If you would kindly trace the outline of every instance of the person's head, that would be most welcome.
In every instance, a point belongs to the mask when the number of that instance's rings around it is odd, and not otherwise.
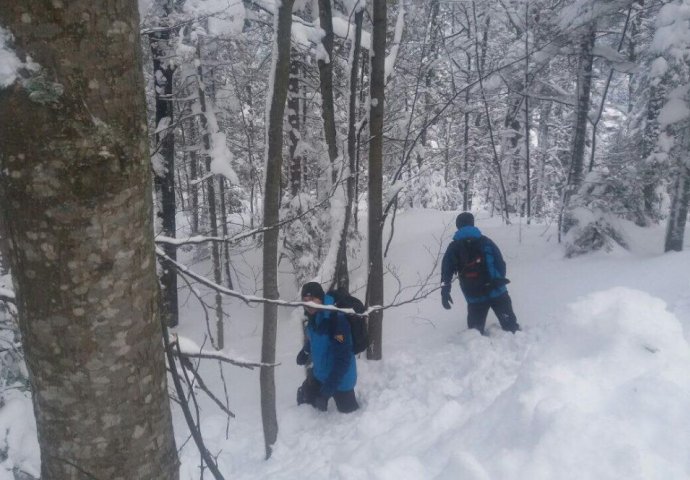
[[[321,285],[317,282],[309,282],[302,286],[301,292],[302,302],[310,302],[318,304],[323,304],[325,293]],[[316,309],[309,307],[305,307],[305,309],[309,315],[313,315],[316,311]]]
[[[463,212],[456,217],[456,225],[457,229],[467,226],[474,226],[474,216],[469,212]]]

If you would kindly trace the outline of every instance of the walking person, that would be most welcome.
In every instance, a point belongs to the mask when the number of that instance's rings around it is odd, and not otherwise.
[[[482,234],[480,230],[474,226],[474,216],[468,212],[463,212],[456,217],[457,230],[443,257],[442,264],[442,286],[441,290],[442,304],[445,309],[450,309],[453,302],[450,293],[453,276],[457,273],[459,278],[460,286],[467,303],[467,324],[469,329],[476,329],[483,335],[489,309],[493,310],[503,330],[514,333],[520,329],[506,285],[509,281],[506,277],[506,265],[499,249],[493,241]]]
[[[357,379],[356,360],[353,351],[353,341],[350,323],[342,312],[317,309],[312,307],[305,307],[307,322],[305,330],[307,339],[305,345],[298,354],[296,360],[298,365],[307,365],[311,360],[312,366],[308,371],[307,378],[298,390],[297,397],[298,404],[307,403],[322,411],[327,411],[329,399],[333,397],[338,411],[345,413],[353,412],[359,408],[354,391]],[[318,282],[309,282],[303,286],[301,291],[302,301],[326,305],[335,305],[333,295],[326,294]]]

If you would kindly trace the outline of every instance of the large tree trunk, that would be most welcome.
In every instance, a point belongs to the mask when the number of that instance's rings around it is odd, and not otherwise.
[[[176,237],[175,168],[175,148],[173,122],[174,118],[173,85],[174,64],[169,61],[172,49],[170,47],[171,28],[167,28],[167,16],[161,19],[161,29],[151,34],[149,38],[153,62],[155,111],[156,145],[156,157],[161,160],[154,170],[155,190],[157,201],[157,210],[156,215],[160,218],[163,234],[169,237]],[[160,273],[162,316],[167,325],[176,326],[179,321],[177,285],[177,272],[173,265],[166,260],[162,260]],[[175,245],[165,244],[163,248],[167,256],[173,260],[177,259],[177,250]],[[166,15],[171,13],[165,4],[164,9]]]
[[[373,0],[373,23],[370,95],[371,99],[370,118],[369,176],[368,183],[368,273],[367,306],[382,306],[384,301],[383,256],[382,242],[383,228],[382,168],[383,162],[383,125],[384,109],[387,9],[386,0]],[[382,354],[383,310],[378,310],[369,315],[368,328],[371,344],[367,352],[367,358],[380,361]]]
[[[144,91],[140,53],[138,6],[135,0],[72,0],[68,5],[20,0],[0,3],[0,23],[14,35],[18,49],[43,68],[0,92],[0,114],[3,119],[0,135],[0,198],[4,231],[16,289],[20,324],[32,388],[42,462],[42,480],[98,479],[177,479],[179,474],[171,420],[162,347],[153,241],[150,166],[147,144]]]
[[[264,227],[270,227],[264,234],[263,263],[263,293],[265,298],[274,299],[279,298],[278,285],[278,250],[279,230],[278,226],[281,192],[282,149],[283,139],[283,120],[287,95],[289,76],[293,0],[283,0],[275,15],[275,34],[273,50],[274,74],[269,80],[273,86],[273,96],[267,100],[269,111],[268,115],[265,192],[264,209]],[[273,367],[262,367],[260,372],[261,406],[265,445],[266,457],[269,458],[278,433],[274,371]],[[269,364],[275,363],[276,351],[277,319],[277,305],[264,303],[262,345],[262,362]]]

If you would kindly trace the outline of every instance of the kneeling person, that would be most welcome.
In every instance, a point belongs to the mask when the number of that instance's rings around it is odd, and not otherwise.
[[[351,413],[359,408],[354,391],[357,378],[356,361],[352,347],[352,335],[349,322],[343,313],[304,307],[307,318],[306,330],[307,342],[297,357],[297,365],[305,365],[311,360],[313,366],[310,373],[298,392],[298,404],[309,403],[319,410],[326,411],[330,397],[334,398],[337,409],[343,413]],[[316,282],[309,282],[302,287],[301,295],[303,301],[326,305],[334,305],[334,300],[332,296],[325,294],[320,284]]]

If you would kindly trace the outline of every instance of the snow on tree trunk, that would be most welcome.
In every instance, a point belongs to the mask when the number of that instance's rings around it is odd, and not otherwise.
[[[22,72],[22,77],[0,93],[0,115],[5,119],[0,134],[0,197],[5,236],[15,284],[20,324],[30,376],[42,462],[42,479],[177,479],[179,474],[167,389],[161,335],[153,243],[151,181],[140,48],[138,6],[135,0],[74,1],[48,4],[19,0],[0,3],[0,22],[14,35],[18,49],[41,68]]]
[[[270,227],[264,234],[263,263],[263,294],[265,298],[278,299],[278,250],[279,230],[278,225],[281,194],[282,146],[283,142],[283,120],[289,80],[289,75],[293,0],[284,0],[276,9],[275,18],[273,54],[273,71],[269,81],[269,93],[267,97],[267,137],[265,193],[264,208],[264,227]],[[266,457],[269,458],[277,438],[278,428],[276,410],[276,397],[274,369],[270,367],[262,367],[260,373],[261,407],[265,444]],[[276,355],[277,315],[277,305],[266,303],[263,308],[262,363],[274,364]]]

